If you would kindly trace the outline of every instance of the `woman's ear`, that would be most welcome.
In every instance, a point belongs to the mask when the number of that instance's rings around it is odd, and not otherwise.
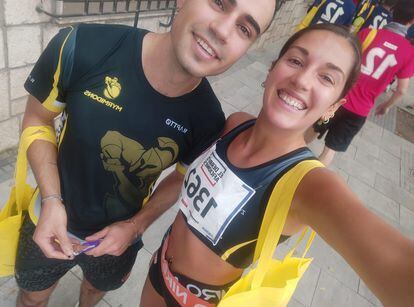
[[[330,106],[321,117],[321,121],[323,122],[325,121],[329,121],[329,119],[333,117],[338,108],[342,105],[346,103],[346,99],[344,98],[341,99]]]

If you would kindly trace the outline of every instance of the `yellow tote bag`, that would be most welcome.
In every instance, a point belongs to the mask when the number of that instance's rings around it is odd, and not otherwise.
[[[23,210],[27,210],[33,193],[33,188],[26,183],[27,169],[27,160],[26,153],[29,146],[34,140],[39,139],[51,142],[56,145],[55,134],[51,127],[45,126],[33,126],[25,129],[22,134],[17,157],[15,172],[15,185],[11,190],[9,198],[2,210],[0,212],[0,277],[8,276],[14,274],[14,269],[17,247],[22,219]]]
[[[273,255],[280,237],[294,194],[298,185],[305,174],[315,167],[323,167],[323,164],[315,160],[301,162],[285,174],[277,183],[269,200],[269,204],[262,223],[256,248],[254,260],[258,258],[257,267],[244,276],[230,288],[218,305],[218,307],[249,307],[253,306],[268,307],[282,307],[286,306],[294,292],[298,282],[303,274],[311,263],[312,258],[304,258],[316,233],[312,231],[307,243],[302,257],[292,257],[296,248],[306,235],[308,229],[304,230],[292,250],[287,254],[283,260],[273,259]]]

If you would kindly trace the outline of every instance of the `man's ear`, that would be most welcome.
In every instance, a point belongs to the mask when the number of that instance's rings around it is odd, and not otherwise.
[[[346,99],[344,98],[342,98],[330,106],[321,117],[322,121],[324,121],[329,119],[333,117],[338,108],[342,105],[346,103]]]

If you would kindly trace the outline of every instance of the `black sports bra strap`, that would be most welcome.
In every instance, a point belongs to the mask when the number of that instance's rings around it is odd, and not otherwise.
[[[246,121],[231,129],[231,130],[221,137],[221,140],[231,141],[233,139],[239,134],[243,131],[249,128],[255,124],[256,120],[256,118],[254,118]]]

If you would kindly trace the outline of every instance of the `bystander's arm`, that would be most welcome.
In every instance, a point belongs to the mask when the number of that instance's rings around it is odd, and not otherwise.
[[[410,78],[405,78],[403,79],[398,79],[397,82],[397,87],[393,92],[392,96],[385,102],[381,104],[376,108],[375,113],[377,115],[385,115],[391,107],[399,101],[407,92],[409,84]]]

